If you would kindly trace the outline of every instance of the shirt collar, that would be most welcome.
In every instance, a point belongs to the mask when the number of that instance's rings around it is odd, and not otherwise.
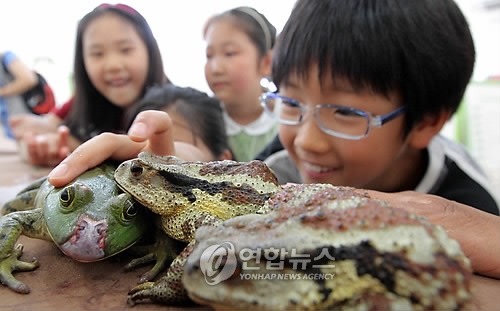
[[[252,136],[256,136],[264,134],[270,131],[274,128],[277,123],[277,121],[272,117],[264,111],[261,114],[258,119],[251,123],[247,125],[241,125],[237,123],[224,111],[224,118],[226,127],[227,135],[229,136],[233,136],[241,132],[245,132],[247,134]]]

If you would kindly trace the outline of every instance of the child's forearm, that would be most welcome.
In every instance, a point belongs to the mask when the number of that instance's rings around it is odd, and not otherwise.
[[[29,76],[25,78],[13,80],[13,81],[0,87],[0,97],[4,97],[17,95],[22,93],[28,90],[33,87],[37,84],[37,78],[35,74],[32,75],[34,76]]]

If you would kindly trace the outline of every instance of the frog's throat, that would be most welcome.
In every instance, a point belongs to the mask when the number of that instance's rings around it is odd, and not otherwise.
[[[104,249],[108,226],[106,219],[98,220],[93,219],[86,214],[82,214],[77,221],[74,232],[65,243],[59,245],[59,248],[68,256],[80,262],[91,262],[100,260],[105,258],[105,253]]]

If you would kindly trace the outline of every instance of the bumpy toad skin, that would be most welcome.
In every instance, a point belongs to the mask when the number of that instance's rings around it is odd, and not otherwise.
[[[161,216],[163,229],[171,237],[184,242],[191,242],[194,237],[194,233],[201,219],[205,222],[209,223],[255,212],[261,208],[265,203],[279,188],[276,178],[265,164],[260,161],[245,163],[230,161],[198,162],[183,162],[172,156],[161,157],[146,153],[141,153],[139,158],[122,163],[115,171],[115,179],[121,188],[133,195],[135,199],[155,213]]]
[[[192,300],[220,309],[248,310],[458,310],[470,299],[470,279],[472,274],[469,261],[462,252],[457,242],[448,238],[443,229],[401,209],[390,207],[386,203],[372,199],[355,189],[312,184],[314,185],[288,185],[269,200],[268,206],[271,211],[268,215],[249,215],[233,218],[216,227],[202,227],[196,233],[196,244],[185,265],[183,282]],[[207,262],[207,254],[202,255],[207,248],[229,242],[234,246],[233,257],[227,250],[214,257],[212,263],[217,262],[214,276],[205,275],[200,264]],[[274,261],[274,267],[281,261],[284,269],[271,269],[273,262],[265,259],[262,249],[280,249],[283,260]],[[209,285],[223,269],[227,265],[234,273],[215,285]],[[258,252],[260,261],[248,256],[248,249]],[[302,259],[293,255],[292,250],[308,259]],[[247,249],[244,257],[238,255],[242,249]],[[241,273],[253,275],[242,279]],[[312,275],[316,278],[305,278]],[[305,265],[298,264],[305,261]]]
[[[460,309],[470,297],[471,266],[456,241],[449,239],[441,227],[430,224],[421,218],[368,197],[358,190],[327,185],[289,185],[283,188],[279,187],[273,174],[262,162],[239,163],[230,161],[208,162],[183,162],[173,157],[159,157],[142,152],[139,158],[122,163],[115,172],[115,179],[120,186],[159,216],[158,221],[166,234],[188,244],[170,266],[166,275],[157,281],[141,284],[129,292],[129,303],[133,305],[140,301],[150,301],[169,304],[186,300],[187,294],[195,301],[222,309],[259,310],[323,310],[329,308],[343,310],[393,310],[412,309],[421,310]],[[244,271],[242,260],[222,254],[214,255],[211,263],[216,269],[207,275],[206,256],[202,264],[200,260],[206,249],[229,242],[234,244],[236,254],[244,248],[252,250],[270,248],[286,250],[283,269],[268,271],[268,263],[277,263],[265,260],[249,262],[257,271]],[[281,275],[282,279],[288,275],[301,276],[300,280],[242,279],[240,272]],[[226,265],[235,271],[232,276],[215,285],[210,285]],[[299,267],[292,251],[316,260]],[[324,276],[329,274],[334,278],[305,278],[308,275]]]
[[[38,262],[27,263],[18,260],[22,253],[22,245],[15,246],[16,242],[20,235],[52,241],[68,256],[78,261],[85,262],[95,261],[104,259],[128,248],[141,238],[148,228],[148,219],[152,217],[149,212],[137,203],[130,194],[122,192],[113,180],[114,166],[102,165],[86,172],[65,187],[55,188],[44,179],[37,181],[18,194],[13,200],[8,202],[2,207],[0,221],[0,281],[8,287],[17,292],[26,293],[30,291],[29,287],[16,280],[12,275],[12,271],[29,271],[38,267]]]
[[[183,162],[172,156],[161,157],[146,153],[141,153],[138,159],[123,162],[115,171],[115,180],[123,190],[132,194],[135,199],[158,215],[161,227],[168,236],[174,239],[188,243],[185,249],[175,258],[167,272],[166,276],[155,282],[147,282],[139,285],[130,291],[129,301],[130,305],[143,300],[149,300],[162,303],[173,303],[189,299],[182,284],[182,267],[193,246],[194,240],[194,232],[200,227],[206,225],[216,225],[224,220],[237,216],[258,212],[269,198],[280,189],[276,177],[264,163],[260,161],[245,163],[230,161],[198,162]]]

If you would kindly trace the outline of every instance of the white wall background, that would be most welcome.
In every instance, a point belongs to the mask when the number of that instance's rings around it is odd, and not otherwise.
[[[102,0],[71,1],[55,0],[9,0],[2,2],[0,24],[0,50],[12,50],[29,65],[33,66],[43,73],[54,87],[58,103],[63,102],[70,96],[69,77],[71,73],[77,22],[80,18],[102,2]],[[203,73],[205,58],[205,47],[202,35],[202,29],[206,20],[212,15],[240,5],[249,5],[254,7],[266,16],[280,32],[291,10],[295,0],[270,1],[266,0],[207,0],[162,1],[152,0],[121,0],[138,10],[148,21],[159,44],[163,56],[166,73],[177,85],[190,86],[209,92]],[[50,58],[54,63],[46,61]]]
[[[2,2],[0,24],[0,50],[12,50],[22,58],[27,64],[35,67],[47,76],[49,82],[54,85],[58,102],[64,101],[70,96],[68,83],[72,65],[73,49],[77,23],[80,18],[99,4],[102,0],[71,1],[59,0],[7,0]],[[143,0],[122,0],[142,13],[148,21],[159,43],[164,59],[166,72],[176,84],[193,86],[208,92],[203,74],[204,56],[204,43],[201,32],[204,23],[210,15],[241,5],[253,6],[264,14],[275,26],[280,31],[286,21],[295,0],[272,1],[268,0],[193,0],[171,1]],[[477,50],[477,60],[474,79],[480,80],[493,75],[500,75],[500,8],[487,13],[480,4],[486,0],[457,0],[470,23]]]

